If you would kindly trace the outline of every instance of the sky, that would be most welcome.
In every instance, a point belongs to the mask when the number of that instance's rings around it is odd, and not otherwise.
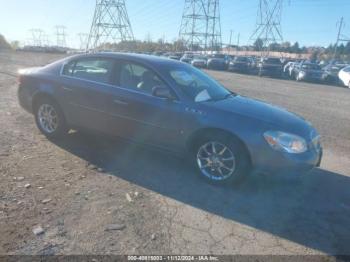
[[[29,30],[33,28],[40,28],[48,34],[51,42],[55,43],[54,28],[57,24],[67,26],[67,42],[72,47],[79,47],[79,33],[89,33],[95,6],[95,0],[0,0],[0,31],[9,41],[18,40],[22,42],[30,39],[31,35]],[[337,23],[343,15],[345,23],[344,33],[350,37],[350,0],[285,0],[282,19],[282,28],[284,40],[292,42],[298,41],[301,45],[309,45],[326,46],[335,42],[337,34]],[[185,0],[126,0],[126,4],[133,31],[136,39],[145,40],[148,34],[155,40],[162,38],[172,42],[178,35]],[[231,29],[233,33],[232,42],[236,43],[240,33],[240,45],[251,43],[249,39],[255,27],[259,0],[220,0],[222,36],[224,43],[229,43]]]

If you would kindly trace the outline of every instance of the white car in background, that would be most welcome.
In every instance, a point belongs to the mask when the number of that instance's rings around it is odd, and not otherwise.
[[[349,88],[350,88],[350,66],[348,66],[344,68],[339,72],[339,78],[344,84],[346,86]]]

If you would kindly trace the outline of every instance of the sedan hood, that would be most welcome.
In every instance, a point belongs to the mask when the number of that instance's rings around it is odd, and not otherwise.
[[[298,116],[282,108],[275,106],[269,104],[261,101],[242,96],[237,96],[224,100],[211,103],[215,108],[243,116],[256,119],[265,122],[273,128],[278,128],[282,131],[290,132],[306,137],[310,133],[310,129],[311,125],[301,117]]]

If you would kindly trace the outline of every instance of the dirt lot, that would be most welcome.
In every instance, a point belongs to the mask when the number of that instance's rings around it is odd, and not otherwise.
[[[19,68],[42,65],[59,58],[54,55],[0,52],[0,186],[0,254],[224,254],[350,254],[350,171],[350,90],[341,88],[234,74],[223,72],[209,72],[216,78],[235,91],[282,106],[303,116],[314,124],[322,134],[325,148],[325,156],[321,167],[297,180],[275,175],[253,175],[238,187],[221,188],[205,184],[182,159],[155,150],[142,147],[122,141],[111,141],[105,138],[73,132],[63,141],[53,143],[40,135],[34,124],[33,117],[18,106],[16,94],[16,78],[12,76]],[[44,233],[36,236],[32,229],[41,226]]]

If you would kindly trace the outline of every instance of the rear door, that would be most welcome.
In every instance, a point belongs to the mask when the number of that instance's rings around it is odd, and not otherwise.
[[[106,58],[97,57],[95,58],[86,58],[74,61],[73,61],[65,66],[62,73],[63,82],[61,89],[64,94],[64,103],[67,105],[65,109],[68,120],[73,124],[78,126],[101,131],[105,131],[107,122],[109,94],[112,87],[111,83],[113,80],[114,60]]]

